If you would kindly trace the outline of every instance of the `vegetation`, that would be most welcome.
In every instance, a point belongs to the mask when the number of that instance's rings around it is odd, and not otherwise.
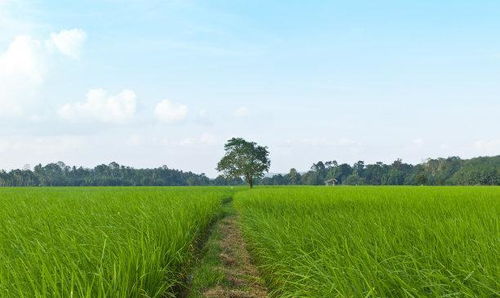
[[[259,146],[254,142],[248,142],[241,138],[233,138],[228,140],[224,148],[226,152],[224,156],[218,164],[216,169],[220,172],[223,172],[226,177],[236,179],[243,177],[252,189],[254,183],[254,179],[263,177],[265,172],[268,172],[270,165],[269,154],[267,147]]]
[[[423,163],[415,165],[405,163],[398,159],[389,165],[381,162],[366,165],[363,161],[359,161],[352,165],[344,163],[340,164],[335,161],[321,162],[314,163],[309,172],[299,174],[296,169],[291,169],[287,175],[276,175],[262,179],[260,183],[266,185],[323,185],[327,179],[336,179],[338,184],[351,185],[500,185],[500,155],[492,157],[480,157],[467,160],[456,157],[429,159]]]
[[[286,297],[437,297],[453,296],[470,297],[497,297],[500,293],[500,278],[498,269],[499,241],[500,187],[361,187],[343,188],[282,187],[278,188],[263,188],[236,193],[235,204],[242,218],[241,224],[254,258],[257,262],[273,296]]]
[[[340,164],[335,161],[325,162],[319,161],[312,166],[310,171],[301,174],[295,169],[291,169],[289,173],[284,175],[280,174],[269,177],[259,178],[263,172],[252,177],[252,184],[271,185],[323,185],[326,180],[335,178],[338,184],[355,185],[500,185],[500,156],[480,157],[467,160],[457,157],[430,159],[421,164],[413,165],[397,160],[391,164],[385,164],[380,162],[373,164],[365,164],[362,160],[352,165],[344,163]],[[165,166],[153,169],[136,169],[118,164],[113,162],[108,165],[99,165],[92,169],[65,165],[62,161],[45,165],[37,165],[33,170],[14,170],[7,172],[0,170],[0,186],[184,186],[207,185],[241,185],[246,182],[238,175],[220,176],[214,179],[210,179],[203,174],[197,174],[170,169]]]
[[[0,186],[184,186],[207,185],[230,185],[241,184],[242,180],[228,179],[220,177],[212,181],[203,174],[199,175],[191,172],[186,172],[170,169],[166,166],[153,169],[136,169],[113,162],[108,165],[99,165],[92,169],[80,167],[70,167],[61,162],[47,164],[46,166],[36,165],[33,171],[28,169],[22,170],[13,170],[8,173],[0,170]]]
[[[180,295],[199,297],[207,293],[240,293],[266,292],[259,280],[264,279],[271,296],[288,297],[376,296],[383,297],[448,296],[493,297],[500,295],[498,263],[500,198],[500,187],[262,187],[249,190],[220,187],[181,187],[7,188],[0,189],[0,297],[158,297]],[[262,275],[258,276],[246,252],[245,263],[231,254],[245,255],[245,242]],[[235,209],[227,198],[233,196]],[[239,236],[240,226],[244,237]]]
[[[214,223],[203,246],[190,274],[190,282],[186,287],[186,293],[180,297],[188,297],[192,298],[197,297],[268,297],[263,282],[258,273],[258,270],[252,262],[237,222],[238,216],[232,204],[232,200],[227,200],[222,207],[223,211],[218,221]]]
[[[49,188],[0,188],[0,297],[160,297],[172,295],[185,278],[185,266],[192,258],[192,245],[197,237],[203,232],[220,211],[223,198],[231,196],[232,190],[225,188]]]

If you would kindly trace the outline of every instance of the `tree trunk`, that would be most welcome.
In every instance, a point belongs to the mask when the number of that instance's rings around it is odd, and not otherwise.
[[[247,181],[251,189],[252,187],[253,189],[253,178],[250,174],[250,176],[247,176]]]

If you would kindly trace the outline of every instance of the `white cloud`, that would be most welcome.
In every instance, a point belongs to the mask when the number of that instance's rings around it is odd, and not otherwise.
[[[76,160],[81,157],[82,151],[88,150],[89,144],[85,137],[70,136],[66,135],[64,136],[3,136],[0,140],[0,163],[3,169],[10,169],[19,168],[25,165],[31,165],[31,167],[39,163],[45,163],[54,162],[60,160],[67,161],[71,159]]]
[[[154,112],[156,119],[161,122],[168,123],[173,123],[181,121],[185,119],[187,115],[188,111],[188,107],[186,105],[175,103],[169,100],[163,100],[156,105]]]
[[[249,111],[247,107],[242,106],[235,110],[233,114],[236,117],[241,118],[245,117],[249,115]]]
[[[46,64],[43,55],[43,49],[40,42],[28,36],[17,36],[9,45],[4,53],[0,53],[0,115],[16,115],[21,114],[23,105],[29,102],[33,99],[33,95],[44,80],[46,72]]]
[[[5,116],[19,116],[24,114],[31,108],[32,110],[36,109],[35,104],[38,98],[40,89],[47,77],[50,66],[49,49],[45,46],[43,41],[32,37],[28,35],[18,35],[12,39],[5,50],[0,49],[0,117]],[[81,47],[85,38],[85,32],[79,29],[73,29],[51,34],[51,38],[45,41],[45,44],[57,49],[62,54],[73,58],[78,57]]]
[[[108,123],[122,123],[133,118],[136,110],[136,93],[130,90],[124,90],[115,95],[109,95],[104,89],[92,89],[88,91],[85,102],[68,103],[59,108],[58,113],[61,118],[71,121],[84,121],[95,120]]]
[[[40,50],[40,42],[28,36],[17,36],[10,44],[5,52],[0,55],[0,75],[7,79],[7,76],[14,77],[20,77],[36,82],[42,82],[44,72],[42,62]]]
[[[31,157],[34,155],[38,155],[43,152],[58,153],[62,153],[75,150],[82,147],[86,142],[81,137],[71,136],[51,136],[43,137],[21,136],[19,137],[3,137],[0,141],[0,153],[5,154],[10,154],[17,153],[18,157],[23,155],[19,153],[26,152],[25,156]],[[38,150],[33,150],[34,147]]]
[[[25,18],[19,18],[20,11],[25,9],[29,10],[31,5],[31,4],[24,0],[22,4],[20,0],[0,0],[0,43],[10,42],[15,36],[36,30],[37,24],[36,24]]]
[[[87,36],[84,30],[78,29],[71,29],[69,30],[63,30],[57,33],[52,33],[49,40],[47,42],[48,47],[57,49],[60,53],[71,58],[76,59],[80,57],[82,47],[85,41]]]
[[[495,155],[500,153],[500,139],[496,139],[498,140],[479,140],[475,142],[474,143],[474,147],[478,150],[478,154]]]

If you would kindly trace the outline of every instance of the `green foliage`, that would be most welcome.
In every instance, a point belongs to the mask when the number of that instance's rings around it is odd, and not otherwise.
[[[92,169],[80,167],[71,167],[66,165],[62,162],[48,164],[44,166],[40,165],[35,166],[34,170],[14,170],[7,173],[0,170],[0,186],[177,186],[200,185],[208,185],[212,182],[203,174],[199,175],[191,172],[187,172],[171,169],[165,166],[153,169],[136,169],[129,167],[123,166],[113,162],[108,165],[99,165]]]
[[[500,156],[496,156],[491,158],[483,157],[472,159],[466,162],[463,167],[458,170],[451,178],[456,184],[465,185],[469,184],[476,185],[482,184],[483,185],[500,185]]]
[[[345,179],[344,184],[349,185],[362,185],[366,184],[365,180],[366,179],[362,178],[356,174],[352,174]]]
[[[301,176],[295,168],[292,168],[289,173],[288,176],[289,177],[284,177],[285,181],[288,179],[288,183],[292,185],[295,185],[300,184]]]
[[[276,188],[263,188],[236,193],[235,204],[241,215],[243,230],[253,256],[274,296],[285,297],[412,297],[498,297],[500,288],[498,262],[500,239],[499,223],[500,205],[500,187],[495,187],[288,187]]]
[[[236,178],[243,177],[250,186],[253,187],[254,178],[260,178],[264,176],[264,173],[268,171],[270,166],[269,153],[266,147],[257,145],[255,142],[249,142],[241,138],[233,138],[228,140],[224,148],[226,152],[224,156],[218,164],[216,169],[220,172],[223,172],[226,177]]]
[[[274,296],[295,297],[371,296],[388,297],[460,296],[479,297],[495,297],[499,295],[498,249],[500,242],[499,218],[500,210],[500,187],[277,187],[255,189],[237,192],[234,201],[249,248]],[[216,270],[221,264],[219,258],[220,249],[215,242],[222,236],[216,232],[210,235],[203,249],[203,259],[190,270],[198,250],[194,248],[197,241],[215,219],[229,210],[221,202],[243,188],[202,187],[64,188],[0,188],[0,297],[162,297],[176,295],[188,279],[196,293],[201,293],[206,287],[219,284],[223,276]],[[367,166],[363,173],[356,169],[347,178],[347,182],[367,173]],[[322,172],[335,165],[325,163]]]
[[[249,176],[252,184],[257,183],[265,185],[323,185],[326,180],[335,178],[338,184],[399,185],[500,185],[500,156],[482,157],[465,160],[456,157],[429,159],[423,163],[415,165],[408,164],[399,159],[390,164],[379,162],[372,164],[366,164],[361,160],[352,165],[344,163],[339,165],[336,161],[320,162],[313,164],[310,171],[301,174],[295,169],[291,169],[289,173],[284,175],[278,174],[271,177],[261,178],[264,171],[258,173],[254,176]],[[99,165],[92,169],[70,167],[61,162],[44,165],[37,165],[34,170],[13,170],[8,173],[0,170],[0,186],[182,186],[205,185],[240,185],[245,183],[242,177],[248,182],[249,178],[243,174],[239,176],[221,175],[214,179],[210,179],[203,174],[199,175],[193,173],[170,169],[165,166],[153,169],[136,169],[120,165],[114,162],[108,165]],[[267,154],[263,163],[258,163],[263,168],[269,168]],[[235,174],[239,175],[238,171],[229,170]],[[228,157],[224,162],[230,165]],[[255,143],[247,143],[256,147]]]
[[[352,165],[344,163],[339,165],[336,161],[321,162],[315,163],[308,172],[301,174],[299,183],[297,183],[297,173],[292,173],[283,176],[279,175],[262,179],[260,184],[271,185],[293,185],[298,184],[309,185],[323,185],[327,179],[336,178],[337,184],[352,185],[360,185],[364,184],[375,185],[500,185],[500,156],[481,157],[465,160],[456,157],[429,159],[425,162],[417,165],[406,164],[399,158],[390,165],[380,162],[365,165],[364,161],[359,161]]]
[[[220,244],[224,236],[221,230],[221,226],[220,221],[225,217],[234,215],[235,211],[232,205],[232,200],[225,200],[220,215],[219,222],[214,222],[214,224],[209,231],[208,238],[199,253],[200,255],[196,261],[191,272],[191,278],[186,291],[189,298],[202,297],[206,297],[202,294],[208,289],[223,285],[225,285],[225,274],[223,269],[224,265],[219,255],[224,251]]]
[[[184,266],[192,257],[192,244],[220,211],[222,199],[230,196],[233,192],[228,188],[148,188],[0,188],[0,297],[161,297],[173,295],[174,290],[184,279]]]

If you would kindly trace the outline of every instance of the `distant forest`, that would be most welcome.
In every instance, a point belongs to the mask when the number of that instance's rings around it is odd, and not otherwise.
[[[347,185],[500,185],[500,155],[492,157],[480,157],[469,159],[463,159],[456,157],[429,159],[423,163],[415,165],[405,163],[399,158],[391,164],[386,164],[379,162],[372,164],[365,164],[362,160],[351,165],[344,163],[340,164],[336,161],[316,162],[307,173],[300,174],[293,168],[287,175],[278,175],[263,178],[259,183],[266,185],[291,185],[295,184],[308,185],[321,185],[331,179],[336,179],[336,184]]]
[[[345,185],[500,185],[500,155],[492,157],[480,157],[469,159],[463,159],[456,157],[429,159],[423,163],[415,165],[405,163],[399,159],[390,164],[379,162],[372,164],[366,164],[361,160],[352,165],[345,163],[340,164],[336,161],[318,162],[313,164],[310,170],[304,173],[299,173],[296,169],[292,169],[286,174],[280,174],[269,177],[258,179],[256,184],[265,185],[323,185],[327,180],[336,179],[336,184]],[[230,179],[220,176],[213,180],[204,175],[172,169],[165,166],[153,169],[137,169],[121,165],[113,162],[108,165],[99,165],[93,168],[88,168],[68,166],[62,162],[48,164],[44,166],[38,165],[31,169],[4,171],[0,169],[0,186],[184,186],[207,185],[240,185],[245,183],[240,179]]]

